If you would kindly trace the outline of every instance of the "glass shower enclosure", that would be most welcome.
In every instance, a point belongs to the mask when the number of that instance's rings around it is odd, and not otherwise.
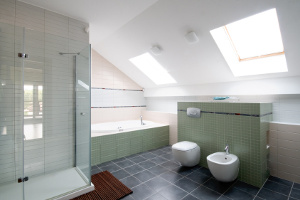
[[[90,165],[90,75],[90,45],[85,41],[73,40],[44,32],[40,32],[0,22],[0,200],[12,199],[16,200],[69,199],[93,189],[91,182]]]

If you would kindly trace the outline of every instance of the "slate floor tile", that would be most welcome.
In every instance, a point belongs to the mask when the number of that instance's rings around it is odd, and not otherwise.
[[[112,173],[114,177],[115,176],[118,180],[119,178],[119,180],[124,178],[130,176],[130,174],[124,170],[122,169],[119,170]]]
[[[192,192],[191,194],[201,200],[217,200],[221,195],[221,194],[211,190],[203,186],[201,186],[199,187]]]
[[[169,200],[167,199],[158,193],[155,194],[146,199],[147,200]]]
[[[277,177],[271,176],[268,178],[268,180],[278,183],[288,186],[292,186],[294,184],[290,181],[288,181]]]
[[[287,186],[276,182],[270,181],[268,180],[264,185],[263,187],[270,190],[275,191],[277,192],[288,196],[291,190],[291,186]]]
[[[154,194],[154,190],[153,192],[146,184],[142,184],[137,186],[133,188],[132,189],[133,193],[131,194],[134,199],[139,200],[143,200],[153,195]]]
[[[251,194],[233,187],[234,188],[231,188],[224,194],[225,196],[231,198],[229,199],[238,200],[252,200],[255,196]]]
[[[206,181],[210,179],[210,177],[203,174],[199,172],[195,171],[196,172],[193,172],[187,176],[186,177],[196,182],[197,183],[202,184],[206,182]]]
[[[170,183],[160,177],[159,178],[158,176],[146,182],[146,185],[149,187],[153,190],[157,192],[163,189],[163,188],[168,186],[171,185]]]
[[[222,194],[227,190],[233,185],[233,182],[228,183],[217,181],[216,179],[212,178],[210,179],[206,182],[205,181],[204,186],[208,187],[208,188],[213,190],[217,192]]]
[[[141,181],[136,178],[132,176],[130,176],[125,178],[124,178],[120,180],[123,184],[130,188],[132,188],[142,183],[141,182]]]
[[[166,168],[171,170],[179,167],[180,165],[177,163],[170,161],[166,161],[168,162],[165,162],[161,164],[160,165]]]
[[[151,159],[156,157],[157,155],[154,154],[150,152],[149,152],[139,155],[147,159]]]
[[[150,161],[156,163],[157,164],[161,164],[167,161],[167,159],[157,156],[158,157],[156,157],[152,159],[150,159]]]
[[[137,156],[135,157],[128,159],[136,163],[138,163],[142,162],[146,160],[147,159],[141,156]]]
[[[188,193],[177,187],[173,185],[169,185],[171,186],[166,187],[159,192],[159,194],[160,194],[169,200],[180,200],[185,196],[188,194]]]
[[[183,178],[183,176],[179,174],[172,171],[168,171],[164,173],[159,176],[166,180],[172,183],[176,182],[177,181],[182,178]]]
[[[282,194],[269,190],[265,188],[262,188],[259,192],[257,196],[266,200],[287,200],[288,198],[289,197]]]
[[[141,181],[144,182],[149,180],[155,177],[155,175],[149,171],[147,170],[140,172],[134,175],[134,177],[135,177]]]
[[[124,168],[134,165],[135,163],[130,160],[127,159],[122,161],[115,163],[122,168]]]
[[[291,192],[290,197],[297,199],[300,199],[300,190],[296,189],[293,188]]]
[[[195,197],[190,194],[186,196],[181,200],[197,200],[199,199]]]
[[[121,169],[121,168],[114,163],[111,163],[111,164],[101,167],[101,168],[104,172],[106,170],[110,172],[111,173],[115,171],[117,171]]]
[[[238,181],[232,186],[240,190],[244,191],[253,195],[256,195],[258,192],[260,188],[256,187],[246,183],[239,181]]]
[[[169,170],[159,165],[158,165],[153,167],[147,170],[149,170],[149,171],[156,175],[159,175]]]
[[[132,175],[133,175],[145,170],[145,169],[140,166],[136,164],[137,165],[134,165],[124,168],[124,170],[131,174]]]
[[[183,176],[186,176],[190,174],[194,171],[193,168],[181,166],[179,167],[171,170]]]
[[[146,169],[152,168],[153,167],[157,165],[157,164],[148,160],[145,161],[140,163],[139,162],[139,166],[141,166]]]
[[[199,185],[200,187],[200,185],[191,180],[186,178],[183,178],[174,183],[174,185],[178,186],[179,187],[185,191],[189,193],[190,192],[197,188]]]

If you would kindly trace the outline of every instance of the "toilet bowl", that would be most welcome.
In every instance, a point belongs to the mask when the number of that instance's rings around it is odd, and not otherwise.
[[[200,147],[195,143],[186,141],[182,141],[177,143],[172,146],[172,152],[174,157],[176,161],[180,162],[182,166],[192,167],[198,164],[200,160]]]
[[[224,152],[216,152],[207,156],[207,161],[209,169],[213,176],[218,180],[224,182],[230,182],[236,179],[238,175],[239,169],[239,160],[237,156],[233,154],[227,154]]]

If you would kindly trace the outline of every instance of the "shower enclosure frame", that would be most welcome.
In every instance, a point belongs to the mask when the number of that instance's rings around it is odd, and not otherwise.
[[[0,75],[3,74],[0,78],[1,83],[0,87],[0,91],[3,95],[0,94],[0,102],[8,102],[5,95],[7,92],[13,94],[12,106],[10,113],[2,113],[1,117],[2,121],[0,125],[0,150],[6,146],[9,146],[6,140],[1,141],[1,138],[6,138],[11,135],[14,140],[14,148],[13,152],[9,152],[14,158],[13,168],[15,169],[15,178],[7,183],[5,182],[0,183],[0,192],[2,186],[4,191],[10,185],[15,186],[13,191],[18,197],[13,199],[26,199],[28,183],[33,179],[35,180],[44,175],[46,176],[51,174],[45,172],[38,175],[28,176],[24,167],[26,159],[25,154],[25,142],[24,129],[25,125],[24,118],[24,96],[25,74],[25,62],[32,56],[34,61],[35,55],[27,54],[26,43],[27,42],[35,43],[31,41],[28,41],[27,35],[34,34],[41,35],[46,39],[46,35],[50,37],[55,37],[57,36],[27,29],[24,27],[18,27],[10,24],[0,23],[0,34],[4,39],[8,38],[4,43],[10,46],[13,52],[9,52],[9,57],[12,61],[8,64],[5,63],[7,58],[0,55]],[[77,109],[78,107],[76,98],[78,91],[78,86],[76,87],[78,82],[77,69],[78,66],[75,65],[76,76],[74,73],[74,115],[74,152],[74,168],[86,183],[86,185],[62,194],[58,194],[46,199],[67,199],[75,197],[82,193],[85,193],[94,189],[93,185],[91,183],[91,176],[90,172],[91,164],[90,147],[91,143],[90,130],[90,105],[91,63],[90,58],[91,54],[89,45],[88,43],[84,49],[87,56],[88,60],[85,64],[88,74],[85,84],[89,86],[85,93],[86,97],[85,101],[89,103],[84,105],[87,110],[85,125],[88,128],[85,133],[78,136],[76,131],[81,128],[77,126]],[[13,133],[6,125],[6,115],[13,119],[13,121],[9,123],[13,124]],[[46,61],[48,58],[44,49],[44,63],[42,63],[43,67],[46,68]],[[43,106],[42,126],[43,128],[45,121],[45,111]],[[0,152],[0,160],[9,156],[4,154],[2,154]],[[80,143],[75,139],[79,139],[84,137],[84,141]],[[42,127],[42,136],[45,137],[45,131]],[[70,39],[62,38],[70,43],[72,43]],[[42,138],[44,145],[44,149],[47,142]],[[42,103],[45,104],[44,93]],[[46,76],[45,72],[42,70],[43,76]],[[85,152],[76,152],[79,150],[84,150]],[[6,152],[6,149],[2,149],[2,152]],[[83,157],[86,159],[80,162]],[[3,194],[1,191],[0,200]],[[80,153],[84,156],[80,158]],[[77,60],[78,55],[74,57]],[[62,56],[57,52],[58,56]],[[5,77],[5,73],[7,73],[7,77]],[[5,85],[7,81],[9,84]],[[19,115],[15,116],[17,112]],[[0,170],[2,167],[0,163]]]

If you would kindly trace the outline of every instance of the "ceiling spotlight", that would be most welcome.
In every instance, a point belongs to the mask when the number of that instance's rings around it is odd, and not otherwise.
[[[189,43],[194,44],[192,43],[196,43],[200,40],[199,39],[196,34],[196,33],[192,31],[193,32],[190,32],[185,35],[185,38]]]
[[[158,46],[154,46],[149,50],[155,55],[160,55],[162,51],[160,47]]]

